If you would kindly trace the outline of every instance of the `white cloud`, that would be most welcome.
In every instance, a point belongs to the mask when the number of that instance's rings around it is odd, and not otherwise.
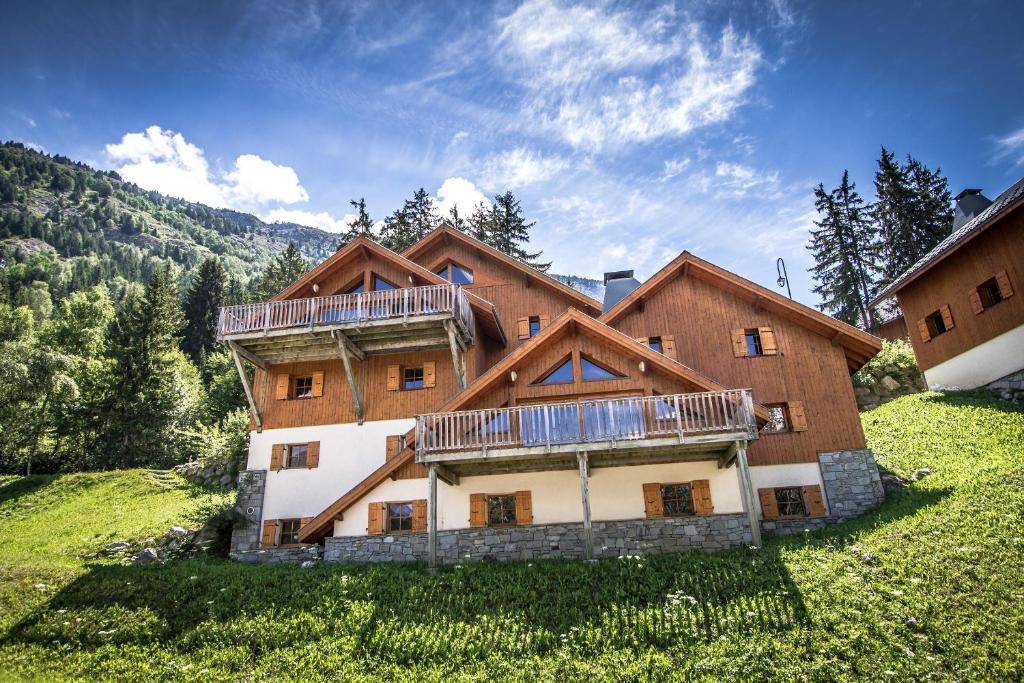
[[[680,159],[668,159],[663,162],[664,168],[661,180],[665,181],[677,176],[690,166],[691,160],[688,156]]]
[[[447,218],[452,207],[457,205],[460,216],[467,217],[471,215],[477,205],[481,202],[488,206],[490,199],[479,190],[473,182],[461,177],[450,177],[445,179],[437,191],[435,203],[438,212],[443,218]]]
[[[491,155],[484,160],[481,171],[481,182],[485,187],[497,191],[508,189],[515,189],[550,180],[566,169],[568,165],[567,160],[555,155],[548,156],[520,147],[502,153]]]
[[[778,171],[760,171],[749,166],[737,163],[718,161],[712,176],[704,172],[693,179],[703,192],[712,194],[717,197],[737,199],[750,196],[775,199],[779,198],[781,190]]]
[[[268,223],[281,222],[292,223],[319,228],[328,232],[337,233],[345,232],[356,218],[355,214],[346,214],[340,219],[336,219],[325,212],[313,212],[293,209],[275,208],[264,215],[260,218]]]
[[[27,125],[32,128],[36,128],[37,126],[37,122],[31,117],[27,117],[27,115],[24,119],[24,120]]]
[[[728,120],[745,99],[763,59],[760,48],[750,39],[739,35],[727,25],[717,40],[709,40],[696,22],[680,25],[672,11],[662,8],[646,17],[613,11],[605,7],[566,6],[554,0],[530,0],[499,22],[501,64],[509,67],[527,93],[523,114],[532,127],[552,134],[575,147],[592,150],[685,135],[698,128]]]
[[[235,169],[224,176],[225,180],[233,186],[229,191],[237,202],[262,204],[273,202],[289,204],[307,202],[309,198],[307,191],[303,188],[294,169],[283,165],[279,165],[253,154],[245,154],[238,157],[235,162]]]
[[[1021,128],[1016,131],[996,140],[998,149],[997,158],[1002,159],[1007,157],[1011,157],[1015,158],[1015,165],[1024,165],[1024,128]]]

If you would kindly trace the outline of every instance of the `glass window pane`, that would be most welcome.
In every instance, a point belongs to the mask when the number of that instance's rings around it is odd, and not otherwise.
[[[571,357],[535,384],[547,384],[568,383],[573,381],[573,373]]]
[[[534,337],[539,333],[540,329],[540,322],[538,317],[532,317],[529,319],[530,337]]]
[[[649,339],[649,347],[653,350],[659,353],[663,353],[663,349],[662,342],[660,337],[653,337]]]
[[[360,293],[364,291],[364,283],[360,282],[345,292],[350,294],[354,293]]]
[[[396,288],[389,283],[378,276],[374,276],[373,282],[374,288],[377,291],[392,290]]]
[[[436,274],[445,279],[450,280],[448,268],[448,265],[443,266],[443,267],[436,271]]]
[[[452,263],[450,267],[451,271],[451,276],[450,281],[456,284],[471,284],[473,280],[472,272]]]
[[[748,356],[757,356],[762,355],[762,347],[759,332],[756,330],[750,330],[745,333],[746,344]]]
[[[611,379],[615,379],[620,376],[615,374],[584,357],[582,357],[581,362],[582,377],[584,381],[594,381]]]

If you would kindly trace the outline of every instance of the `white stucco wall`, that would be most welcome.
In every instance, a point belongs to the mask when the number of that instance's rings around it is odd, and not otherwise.
[[[950,388],[971,389],[987,384],[1024,368],[1024,324],[970,349],[924,372],[926,381],[930,389]]]
[[[816,463],[799,463],[801,464],[771,465],[751,467],[751,480],[754,490],[755,503],[759,516],[761,512],[757,492],[758,488],[768,488],[813,485],[819,485],[827,508],[828,503],[821,473],[820,466]]]
[[[642,485],[648,482],[666,483],[709,479],[715,514],[743,512],[736,467],[720,470],[715,461],[702,462],[592,469],[589,482],[592,520],[597,521],[643,518],[645,514]],[[469,527],[469,496],[474,493],[499,494],[530,490],[534,524],[582,521],[582,509],[578,475],[575,470],[468,477],[462,478],[457,488],[438,481],[438,525],[440,529],[460,529]],[[386,481],[345,511],[343,520],[335,523],[334,536],[362,535],[366,533],[369,503],[423,499],[427,497],[426,479]]]
[[[371,422],[358,425],[354,423],[265,430],[261,433],[251,432],[247,469],[269,469],[271,452],[273,444],[321,442],[318,468],[271,471],[267,473],[263,512],[263,519],[283,519],[315,516],[386,461],[386,436],[404,434],[415,426],[414,418]]]

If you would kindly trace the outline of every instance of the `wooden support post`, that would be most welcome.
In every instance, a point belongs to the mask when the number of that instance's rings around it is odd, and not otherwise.
[[[342,360],[353,403],[358,424],[362,425],[364,421],[364,407],[362,395],[359,391],[355,375],[354,374],[350,356],[350,343],[344,336],[339,333],[332,333],[337,341],[340,349]]]
[[[583,525],[585,548],[585,555],[586,559],[593,559],[594,555],[594,550],[591,517],[588,480],[589,476],[589,466],[587,453],[583,452],[577,452],[577,456],[579,471],[583,518]]]
[[[465,351],[462,346],[457,337],[455,326],[451,321],[445,321],[444,325],[447,331],[456,379],[460,390],[465,390],[467,385],[465,367]]]
[[[746,442],[736,441],[736,456],[741,494],[748,516],[752,537],[752,546],[761,547],[761,535],[753,486],[750,476],[749,467],[747,459]]]
[[[228,340],[226,343],[230,350],[249,362],[253,365],[263,370],[267,370],[268,366],[266,362],[261,358],[243,347],[233,340]]]
[[[438,505],[437,496],[437,464],[430,464],[428,468],[428,490],[427,513],[428,539],[429,566],[432,570],[437,568],[437,509]]]
[[[257,432],[262,432],[262,417],[257,407],[250,382],[247,376],[239,354],[235,346],[229,344],[233,359],[247,398],[251,413],[255,423]]]

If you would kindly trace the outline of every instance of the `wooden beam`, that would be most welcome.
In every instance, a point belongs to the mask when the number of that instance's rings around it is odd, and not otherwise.
[[[594,550],[588,482],[589,476],[588,455],[584,452],[578,452],[577,455],[581,496],[585,550],[585,555],[588,560],[593,559],[594,554]]]
[[[247,376],[239,354],[235,348],[230,347],[235,365],[237,371],[240,377],[246,396],[258,433],[263,431],[262,417],[257,407],[251,386]]]
[[[253,365],[265,371],[267,370],[267,363],[262,359],[239,345],[235,341],[228,340],[226,343],[230,350],[248,361]]]
[[[832,336],[831,341],[832,346],[839,346],[842,335],[842,331],[836,331],[834,335]]]
[[[349,350],[346,344],[340,339],[336,337],[341,353],[341,356],[354,406],[357,423],[362,426],[364,420],[364,410],[363,397],[359,391],[349,355]]]
[[[333,337],[348,350],[349,354],[361,361],[365,361],[365,353],[351,341],[351,339],[340,330],[336,330],[331,333]]]
[[[723,469],[728,468],[737,457],[738,447],[735,441],[729,448],[729,449],[721,454],[718,461],[718,468]]]
[[[737,441],[735,444],[741,497],[747,513],[752,537],[752,545],[758,547],[762,544],[761,535],[753,486],[750,475],[746,452],[746,441]]]
[[[436,468],[437,475],[440,479],[450,486],[458,486],[460,482],[459,475],[446,467],[436,463],[432,465]]]
[[[465,351],[458,339],[455,329],[455,325],[449,321],[445,321],[445,328],[447,329],[454,370],[458,387],[460,391],[465,390],[467,383],[465,373],[464,355]]]
[[[437,496],[437,465],[432,464],[428,468],[428,490],[427,513],[429,565],[431,570],[436,569],[438,560],[437,555],[437,509],[438,505]]]

